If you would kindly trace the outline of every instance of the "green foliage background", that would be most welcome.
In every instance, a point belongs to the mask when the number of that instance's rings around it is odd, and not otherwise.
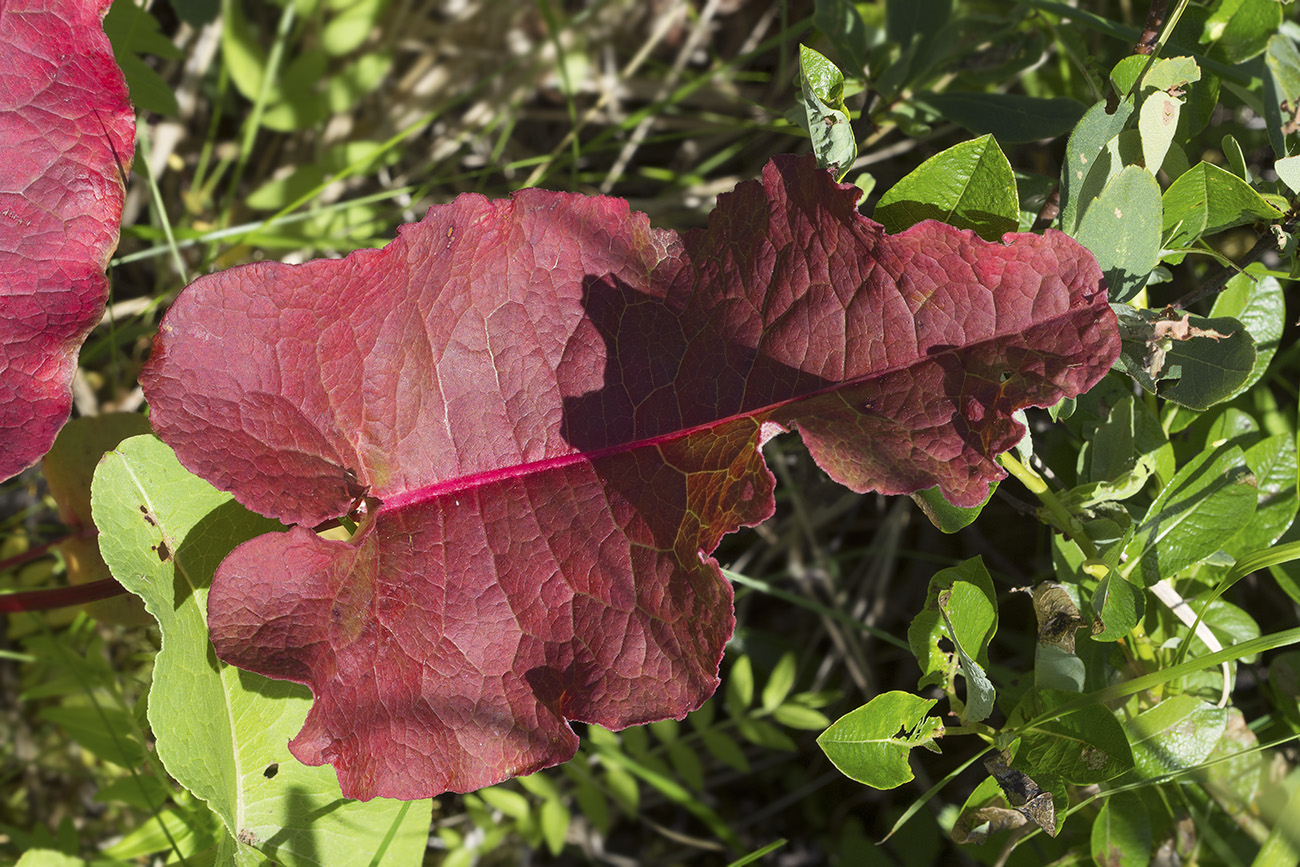
[[[105,24],[140,111],[139,139],[108,315],[81,354],[76,414],[45,466],[0,486],[0,591],[116,576],[134,595],[78,609],[3,616],[0,633],[0,863],[372,864],[743,863],[765,855],[786,864],[1293,864],[1300,860],[1300,709],[1300,541],[1296,440],[1300,345],[1295,341],[1296,194],[1300,189],[1300,32],[1294,5],[1271,0],[1082,4],[945,0],[401,2],[397,0],[117,0]],[[738,623],[717,697],[687,718],[616,733],[584,726],[581,752],[565,766],[466,795],[413,803],[342,801],[329,768],[302,768],[283,749],[306,713],[306,691],[209,663],[202,608],[214,564],[262,522],[183,470],[142,428],[138,375],[162,310],[194,275],[263,257],[295,262],[383,244],[429,205],[471,190],[497,197],[528,185],[624,196],[663,227],[701,225],[717,194],[754,175],[773,153],[811,149],[863,194],[862,210],[895,231],[935,218],[995,239],[1008,231],[1062,229],[1092,249],[1106,273],[1126,349],[1115,370],[1087,396],[1025,418],[1031,436],[1002,460],[1010,474],[981,509],[955,509],[931,491],[909,500],[852,495],[827,480],[791,438],[767,446],[779,482],[777,518],[726,540],[718,555],[736,586]]]

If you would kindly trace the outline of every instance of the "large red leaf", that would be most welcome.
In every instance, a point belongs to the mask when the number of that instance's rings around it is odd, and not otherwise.
[[[79,347],[103,313],[108,291],[105,267],[118,239],[126,172],[133,158],[134,120],[124,80],[100,23],[112,0],[0,0],[0,443],[0,481],[35,463],[49,448],[71,409],[71,386]]]
[[[167,315],[143,378],[155,428],[187,465],[256,510],[303,526],[240,546],[218,569],[209,601],[209,625],[219,656],[240,667],[311,685],[316,703],[291,749],[304,763],[335,763],[345,795],[414,798],[472,789],[568,759],[577,746],[567,719],[618,727],[686,714],[713,693],[720,656],[733,627],[731,591],[710,555],[723,535],[771,515],[773,482],[757,447],[772,432],[797,425],[818,463],[853,489],[901,493],[939,485],[954,502],[972,506],[1002,474],[991,458],[1021,436],[1011,412],[1079,393],[1101,377],[1119,352],[1117,326],[1092,255],[1063,234],[1007,235],[1005,247],[931,221],[893,237],[855,211],[856,188],[836,184],[809,159],[779,158],[719,202],[707,228],[684,236],[653,229],[623,201],[525,189],[506,202],[468,194],[430,212],[384,249],[297,266],[261,263],[205,277],[187,288]],[[351,542],[323,541],[306,527],[342,514],[368,494],[368,516]]]

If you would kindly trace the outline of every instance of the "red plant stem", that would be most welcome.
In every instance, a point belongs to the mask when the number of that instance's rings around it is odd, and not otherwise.
[[[1144,28],[1134,48],[1135,54],[1151,55],[1154,51],[1157,44],[1160,30],[1166,18],[1168,7],[1168,0],[1152,0],[1149,9]]]
[[[0,594],[0,614],[5,614],[45,610],[92,602],[123,594],[127,591],[115,579],[110,578],[80,585],[41,590],[23,591],[5,594]]]
[[[43,556],[52,548],[70,539],[77,538],[92,538],[97,535],[97,529],[91,526],[68,535],[34,547],[12,557],[0,561],[0,573],[37,559]]]

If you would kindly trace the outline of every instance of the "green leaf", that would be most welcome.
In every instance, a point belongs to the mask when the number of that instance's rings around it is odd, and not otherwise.
[[[875,218],[891,232],[899,232],[925,219],[935,219],[960,228],[972,229],[986,240],[996,240],[1019,226],[1019,210],[1015,177],[1009,163],[992,136],[986,136],[959,144],[932,157],[883,194],[875,210]]]
[[[877,696],[865,705],[843,716],[817,738],[817,743],[839,770],[851,779],[877,789],[892,789],[914,779],[908,761],[910,749],[931,744],[943,728],[942,720],[925,714],[937,701],[900,691],[891,691]]]
[[[1124,565],[1120,569],[1125,578],[1142,586],[1150,586],[1163,578],[1167,579],[1213,555],[1250,521],[1254,513],[1257,495],[1252,476],[1241,449],[1234,445],[1226,445],[1216,450],[1200,453],[1185,464],[1152,503],[1124,551]]]
[[[59,726],[81,747],[99,758],[127,769],[140,768],[144,762],[144,747],[134,733],[136,727],[125,709],[106,705],[102,701],[97,705],[66,705],[41,709],[40,717]]]
[[[131,99],[138,109],[150,111],[175,118],[180,112],[175,94],[158,73],[141,58],[140,54],[150,54],[163,59],[175,60],[183,56],[175,44],[162,33],[159,22],[148,10],[131,0],[115,0],[103,22],[104,30],[112,44],[115,59],[122,70],[130,92]]]
[[[52,849],[34,849],[23,853],[16,863],[14,867],[84,867],[88,863],[80,858],[74,857]]]
[[[1120,166],[1114,166],[1106,145],[1123,130],[1135,107],[1134,100],[1130,97],[1118,105],[1112,113],[1108,113],[1106,100],[1101,100],[1088,109],[1071,134],[1066,146],[1066,156],[1061,175],[1061,212],[1059,226],[1068,233],[1075,234],[1081,218],[1091,201],[1099,196],[1112,175],[1118,173]]]
[[[1275,33],[1282,21],[1282,6],[1279,0],[1221,0],[1206,20],[1201,39],[1202,43],[1211,43],[1211,56],[1231,64],[1239,64],[1259,54],[1264,50],[1270,36]]]
[[[569,809],[559,799],[549,799],[544,801],[539,811],[539,822],[544,840],[551,855],[556,857],[563,851],[571,817]]]
[[[1260,221],[1275,222],[1282,218],[1283,212],[1265,199],[1247,183],[1230,172],[1202,161],[1178,178],[1165,192],[1163,198],[1164,213],[1163,230],[1167,236],[1166,246],[1177,248],[1187,247],[1197,239],[1234,227]]]
[[[1013,764],[1046,787],[1043,782],[1046,778],[1058,778],[1070,784],[1085,785],[1107,781],[1133,767],[1134,757],[1123,728],[1112,712],[1102,705],[1090,705],[1082,709],[1024,732]],[[1049,690],[1038,694],[1037,698],[1043,706],[1038,710],[1049,710],[1078,697],[1069,691]]]
[[[1262,379],[1279,345],[1286,323],[1286,307],[1285,298],[1279,281],[1271,276],[1260,276],[1249,272],[1233,275],[1218,296],[1210,313],[1211,317],[1230,317],[1240,322],[1254,341],[1256,349],[1255,361],[1249,375],[1232,396],[1242,394]]]
[[[775,709],[772,715],[772,719],[784,726],[801,730],[821,730],[829,726],[830,722],[823,713],[813,708],[797,704],[785,704]]]
[[[985,598],[986,604],[972,604],[957,617],[968,651],[973,650],[973,659],[987,664],[987,645],[996,632],[998,620],[996,594],[992,581],[980,557],[976,557],[955,566],[940,571],[931,578],[924,607],[913,620],[908,629],[908,642],[923,672],[917,686],[946,683],[947,673],[951,667],[951,657],[939,647],[940,640],[950,637],[939,611],[939,596],[963,581],[974,585]]]
[[[1271,36],[1267,43],[1265,57],[1267,73],[1264,77],[1264,109],[1265,125],[1276,157],[1285,157],[1289,153],[1284,132],[1284,124],[1295,122],[1295,113],[1300,104],[1300,53],[1294,41],[1285,34],[1278,33]],[[1284,112],[1283,103],[1288,108]]]
[[[1151,272],[1159,261],[1161,245],[1162,205],[1160,188],[1151,172],[1138,166],[1127,166],[1107,183],[1099,197],[1090,204],[1079,225],[1076,238],[1096,256],[1105,276],[1113,303],[1131,299],[1144,287]]]
[[[1192,695],[1184,694],[1171,697],[1127,722],[1124,727],[1132,747],[1135,770],[1140,777],[1149,779],[1198,766],[1210,753],[1224,732],[1227,721],[1227,709],[1216,707]]]
[[[796,655],[792,652],[786,652],[779,660],[763,689],[761,700],[762,709],[770,712],[780,706],[785,700],[794,686],[797,674],[797,662]]]
[[[956,123],[978,135],[991,134],[1004,143],[1020,144],[1063,135],[1075,127],[1085,112],[1085,106],[1073,98],[1063,97],[1045,98],[1003,93],[965,92],[919,92],[913,101],[934,111],[945,119]]]
[[[971,651],[986,654],[992,626],[996,621],[996,608],[991,604],[981,588],[970,582],[960,581],[938,595],[938,608],[948,635],[952,642],[966,683],[966,702],[959,715],[963,723],[983,721],[992,713],[995,691],[983,669],[971,656]]]
[[[1040,690],[1058,690],[1079,693],[1083,691],[1086,679],[1086,669],[1082,660],[1073,652],[1057,645],[1040,641],[1035,648],[1034,675],[1034,686]]]
[[[1182,101],[1162,91],[1157,91],[1145,99],[1140,111],[1138,127],[1142,145],[1143,164],[1151,174],[1159,172],[1178,127]]]
[[[1145,594],[1112,570],[1099,583],[1092,600],[1092,607],[1097,617],[1101,619],[1102,631],[1091,634],[1095,641],[1115,641],[1127,635],[1144,616],[1145,604]]]
[[[1294,193],[1300,194],[1300,156],[1296,157],[1288,157],[1276,160],[1274,167],[1276,173],[1281,181]]]
[[[1238,559],[1273,545],[1293,523],[1300,505],[1297,499],[1297,451],[1294,437],[1288,434],[1279,434],[1259,442],[1244,451],[1244,457],[1254,477],[1258,493],[1256,510],[1250,522],[1223,547],[1229,555]]]
[[[870,42],[867,28],[855,5],[849,0],[816,0],[813,15],[813,25],[830,40],[839,61],[847,69],[850,77],[860,77],[865,73]]]
[[[818,165],[832,171],[837,181],[842,179],[857,158],[857,147],[848,112],[844,103],[844,78],[839,69],[820,53],[800,44],[800,78],[808,128]]]
[[[961,507],[953,505],[946,500],[937,486],[911,495],[913,500],[935,527],[945,534],[953,534],[970,525],[979,515],[991,499],[999,484],[995,482],[990,485],[989,494],[978,507]]]
[[[1169,400],[1195,410],[1204,410],[1235,395],[1252,374],[1257,357],[1254,341],[1242,323],[1227,317],[1208,319],[1197,316],[1180,317],[1148,309],[1136,309],[1124,304],[1111,306],[1118,316],[1122,343],[1118,366],[1129,373],[1145,390],[1159,393]],[[1166,380],[1174,380],[1164,387],[1157,384]]]
[[[301,728],[311,702],[307,688],[243,672],[219,662],[213,655],[206,628],[206,602],[212,571],[235,545],[280,525],[248,511],[180,466],[171,450],[151,435],[129,439],[100,463],[92,489],[92,504],[103,555],[114,575],[130,591],[140,596],[162,630],[163,647],[157,656],[148,711],[159,757],[177,781],[210,804],[243,849],[247,840],[281,864],[367,864],[396,822],[399,828],[386,853],[395,863],[418,858],[426,843],[431,801],[422,801],[408,810],[402,803],[380,799],[367,803],[342,801],[332,767],[306,767],[289,755],[286,743]]]
[[[727,710],[733,717],[745,715],[753,702],[755,687],[752,664],[748,656],[742,655],[733,663],[728,674],[725,689]]]
[[[1091,851],[1094,862],[1105,867],[1146,867],[1150,862],[1153,836],[1150,818],[1143,800],[1135,792],[1115,792],[1107,797],[1093,824],[1091,835]]]

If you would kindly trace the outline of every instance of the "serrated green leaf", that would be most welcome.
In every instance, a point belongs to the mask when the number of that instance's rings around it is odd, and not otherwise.
[[[1163,230],[1167,237],[1166,246],[1177,248],[1186,247],[1196,240],[1230,228],[1259,221],[1274,222],[1282,219],[1283,213],[1244,181],[1226,170],[1203,161],[1178,178],[1165,192],[1163,198]]]
[[[1140,776],[1149,779],[1194,767],[1204,761],[1222,736],[1227,722],[1227,709],[1215,707],[1191,694],[1173,696],[1125,723],[1124,727],[1131,743],[1136,772]]]
[[[1119,172],[1088,207],[1079,225],[1076,238],[1096,256],[1105,276],[1112,301],[1121,302],[1130,299],[1145,286],[1149,275],[1159,261],[1161,244],[1162,206],[1160,187],[1149,170],[1136,166],[1128,166]]]
[[[883,195],[875,210],[875,218],[891,232],[898,232],[926,219],[935,219],[960,228],[972,229],[987,240],[999,240],[1003,234],[1017,229],[1019,210],[1015,177],[1009,163],[992,136],[986,136],[959,144],[928,159]]]
[[[301,727],[311,703],[307,688],[243,672],[214,659],[206,629],[206,600],[213,569],[235,545],[280,525],[248,511],[180,466],[171,450],[151,435],[129,439],[100,463],[92,490],[92,505],[104,559],[121,584],[142,598],[163,632],[163,648],[157,656],[148,713],[160,758],[176,780],[210,804],[243,849],[248,840],[283,865],[368,863],[395,822],[404,815],[386,853],[395,861],[417,858],[425,846],[431,801],[422,801],[406,810],[401,803],[379,799],[367,803],[342,801],[332,767],[304,767],[287,752],[287,742]]]
[[[1120,569],[1125,578],[1142,586],[1150,586],[1163,578],[1167,579],[1213,555],[1250,521],[1255,511],[1257,495],[1252,476],[1241,449],[1234,445],[1226,445],[1216,450],[1203,452],[1186,463],[1153,502],[1124,550],[1124,564]]]
[[[1091,853],[1095,863],[1107,867],[1146,867],[1150,862],[1153,838],[1150,818],[1142,799],[1135,792],[1117,792],[1108,796],[1094,822],[1091,833]]]
[[[937,702],[900,691],[892,691],[877,696],[865,705],[840,718],[817,739],[818,744],[839,770],[851,779],[877,789],[891,789],[910,781],[914,776],[908,764],[908,756],[911,749],[932,742],[943,729],[942,721],[925,713]]]

